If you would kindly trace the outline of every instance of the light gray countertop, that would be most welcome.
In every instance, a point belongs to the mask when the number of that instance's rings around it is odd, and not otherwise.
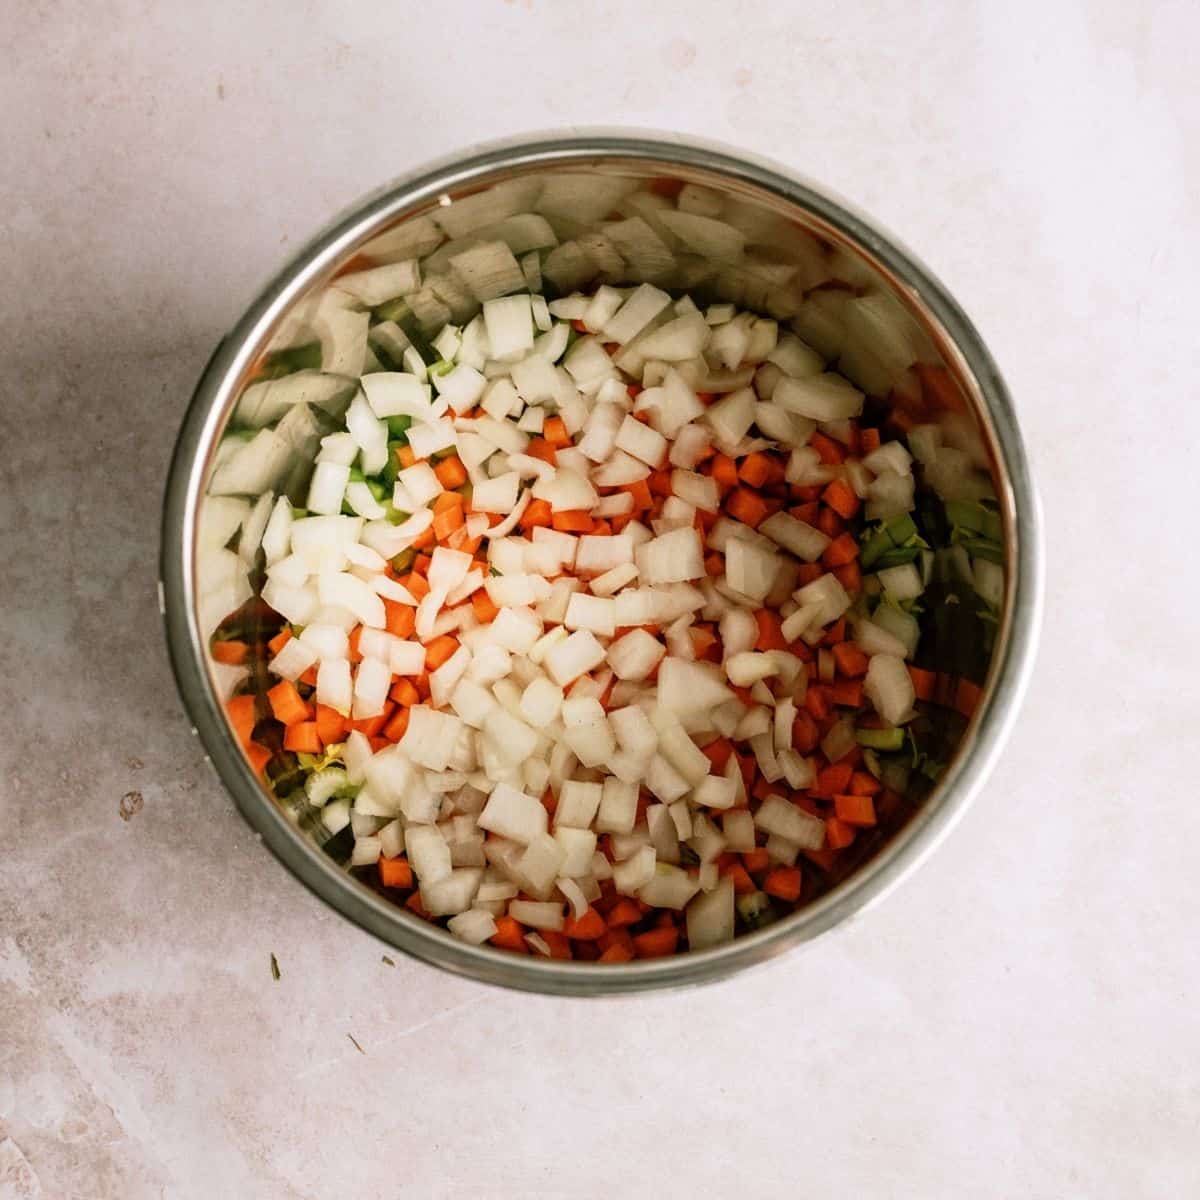
[[[0,407],[0,672],[7,698],[0,748],[0,1198],[651,1197],[1177,1197],[1200,1194],[1200,1058],[1196,762],[1198,558],[1192,546],[1200,441],[1196,345],[1200,107],[1194,76],[1200,15],[1193,4],[829,4],[467,2],[384,5],[15,4],[0,87]],[[890,227],[944,279],[987,337],[1014,393],[1042,491],[1049,566],[1046,626],[1030,696],[999,767],[962,824],[928,863],[872,913],[770,968],[705,990],[608,1002],[554,1000],[488,990],[403,959],[324,908],[258,845],[205,764],[168,672],[155,596],[158,523],[167,458],[192,385],[215,342],[273,268],[333,213],[385,179],[474,141],[544,127],[604,123],[688,131],[770,155],[840,191]]]

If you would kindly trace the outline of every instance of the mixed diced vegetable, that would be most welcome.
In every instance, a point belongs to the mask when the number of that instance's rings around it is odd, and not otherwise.
[[[855,383],[820,354],[824,300],[789,329],[767,315],[648,284],[570,291],[596,271],[572,265],[580,243],[560,242],[546,215],[516,213],[444,241],[404,227],[410,259],[354,265],[323,294],[308,321],[318,338],[269,355],[242,396],[214,468],[199,532],[202,617],[233,730],[290,815],[339,861],[395,901],[463,939],[526,954],[614,963],[718,945],[812,901],[869,856],[911,813],[942,768],[978,701],[1004,587],[1000,523],[981,446],[946,372],[883,340],[880,359],[905,373],[886,390]],[[683,197],[654,211],[666,237],[699,253],[746,255],[745,236]],[[636,226],[608,239],[629,261],[654,249]],[[866,294],[857,319],[878,316]]]

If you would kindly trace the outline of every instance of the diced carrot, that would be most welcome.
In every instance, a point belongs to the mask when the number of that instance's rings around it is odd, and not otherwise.
[[[471,599],[472,607],[476,617],[482,625],[494,621],[499,612],[499,608],[493,602],[485,589],[481,588],[472,594]]]
[[[804,705],[810,717],[819,722],[825,720],[830,714],[830,704],[827,692],[821,687],[810,686],[807,690],[804,700]]]
[[[935,672],[910,665],[908,671],[913,684],[917,701],[931,701],[934,697],[937,677]]]
[[[673,925],[669,927],[661,927],[637,935],[633,938],[635,954],[640,958],[647,958],[667,956],[675,952],[678,942],[678,930]]]
[[[811,504],[819,501],[820,494],[823,489],[823,484],[813,485],[791,485],[789,490],[792,497],[803,504]],[[806,516],[799,519],[809,520]],[[817,507],[820,507],[818,502]]]
[[[607,915],[607,924],[610,929],[628,926],[639,922],[642,918],[642,911],[635,901],[627,897],[620,897]]]
[[[833,682],[828,685],[830,697],[835,706],[856,708],[862,705],[864,688],[861,680],[853,680],[841,679]]]
[[[955,692],[953,708],[961,715],[969,719],[974,713],[982,697],[982,689],[970,679],[960,678]]]
[[[427,579],[432,560],[430,554],[417,554],[413,560],[412,569],[413,573],[419,577]]]
[[[543,438],[550,446],[556,449],[570,446],[572,441],[561,416],[554,416],[545,420],[543,428]]]
[[[402,856],[393,858],[381,857],[378,861],[378,868],[382,885],[389,888],[406,889],[413,887],[413,873],[410,863]]]
[[[287,679],[280,682],[266,692],[274,717],[286,726],[309,720],[311,715],[308,705],[299,694],[295,684]]]
[[[256,775],[261,775],[272,757],[271,750],[257,742],[250,740],[244,746],[250,764]]]
[[[697,661],[707,661],[712,659],[712,652],[719,649],[717,643],[717,636],[710,630],[694,626],[689,631]],[[719,662],[719,652],[715,659]]]
[[[249,647],[246,642],[234,640],[214,642],[210,651],[215,662],[236,666],[244,663],[249,653]]]
[[[797,569],[797,579],[799,586],[804,586],[820,578],[826,573],[819,561],[814,563],[800,563]]]
[[[293,636],[289,628],[284,627],[281,631],[268,641],[267,645],[272,656],[277,655],[283,647]]]
[[[855,839],[856,831],[853,827],[836,817],[828,817],[826,821],[825,836],[827,847],[833,850],[840,850],[852,844]]]
[[[945,367],[919,363],[913,365],[920,381],[924,398],[932,407],[958,411],[964,411],[966,405],[961,392],[949,371]]]
[[[405,586],[415,599],[419,601],[429,594],[430,587],[426,579],[421,575],[411,571],[401,582]]]
[[[651,507],[653,503],[653,496],[645,479],[641,479],[630,484],[624,485],[616,490],[632,495],[633,501],[633,508],[635,512],[642,511]]]
[[[711,473],[714,480],[723,487],[730,489],[737,488],[739,481],[739,475],[737,466],[734,459],[722,453],[718,452],[713,456]]]
[[[739,487],[730,494],[725,503],[726,510],[731,517],[755,528],[768,516],[768,509],[761,496],[745,488]]]
[[[768,894],[789,902],[796,902],[801,896],[802,874],[800,868],[778,865],[768,872],[763,882],[762,890]]]
[[[831,481],[822,492],[821,500],[844,519],[849,520],[857,513],[860,505],[859,497],[845,479],[838,478]]]
[[[387,632],[404,639],[408,639],[415,630],[415,610],[408,606],[385,598],[383,602],[385,607]]]
[[[609,928],[600,938],[596,939],[596,947],[602,952],[615,945],[626,946],[632,953],[632,936],[625,927],[615,929]]]
[[[666,498],[673,494],[671,479],[671,469],[664,467],[651,473],[647,481],[649,489],[652,494]]]
[[[432,509],[435,515],[457,508],[461,510],[465,505],[465,499],[462,494],[456,491],[442,491],[433,501]]]
[[[449,634],[445,634],[435,638],[426,645],[426,654],[425,663],[427,671],[433,671],[445,663],[459,648],[459,641]]]
[[[772,461],[768,456],[757,451],[745,456],[738,470],[738,477],[744,483],[756,489],[764,486],[772,476]]]
[[[797,715],[793,723],[793,747],[802,754],[810,753],[816,747],[820,740],[820,734],[817,726],[811,715],[807,712],[802,710]]]
[[[873,798],[866,795],[839,794],[834,796],[834,810],[837,818],[849,825],[858,828],[875,826],[876,820]]]
[[[414,890],[405,902],[405,907],[416,915],[424,919],[429,919],[430,915],[423,904],[419,890]]]
[[[291,751],[313,754],[319,754],[322,748],[322,744],[315,721],[303,721],[286,727],[283,744],[284,748]]]
[[[816,786],[811,790],[826,796],[831,796],[845,791],[849,786],[853,773],[853,767],[846,763],[840,762],[824,768],[817,773]]]
[[[530,439],[525,450],[526,454],[545,462],[552,466],[556,466],[557,460],[556,449],[543,437],[535,437]]]
[[[607,924],[599,912],[593,907],[589,907],[581,917],[576,918],[572,915],[566,918],[563,925],[563,932],[566,937],[579,940],[594,940],[602,936],[607,931]]]
[[[704,561],[705,569],[707,575],[714,578],[719,577],[725,573],[725,563],[724,556],[715,552],[706,557]]]
[[[770,861],[765,847],[757,847],[754,851],[744,852],[741,856],[743,864],[747,870],[753,874],[767,869]]]
[[[317,704],[315,720],[318,734],[323,745],[326,746],[340,742],[345,739],[348,727],[346,718],[335,709],[323,704]]]
[[[389,742],[397,742],[403,738],[407,730],[410,714],[410,707],[398,706],[382,730],[383,735]]]
[[[400,678],[392,686],[389,692],[389,698],[399,705],[409,707],[420,703],[420,696],[415,686],[409,678]]]
[[[501,948],[523,953],[527,953],[527,947],[524,938],[524,932],[522,927],[513,917],[506,915],[495,917],[496,931],[489,940],[492,944]]]
[[[771,609],[763,608],[755,611],[754,616],[758,631],[755,649],[759,651],[784,650],[788,649],[788,644],[782,633],[782,623],[778,612]]]
[[[821,506],[817,500],[791,507],[790,511],[793,516],[807,524],[815,526],[818,519]]]
[[[415,538],[413,542],[413,547],[417,549],[422,549],[431,548],[435,545],[436,537],[433,529],[431,525]]]
[[[817,865],[827,872],[832,870],[837,860],[837,852],[827,845],[818,850],[802,850],[804,857]]]
[[[857,559],[859,552],[859,545],[853,535],[847,532],[835,538],[826,548],[822,556],[822,560],[827,567],[833,568],[842,566]]]
[[[563,933],[551,930],[542,930],[538,932],[549,949],[551,959],[569,960],[573,957],[572,948],[568,939]]]
[[[821,506],[816,523],[818,529],[832,539],[836,538],[844,532],[844,522],[833,510],[826,506]]]
[[[317,682],[318,670],[317,665],[315,664],[301,674],[296,683],[310,687],[315,687]]]
[[[858,646],[851,642],[844,642],[836,645],[831,649],[838,672],[849,678],[857,678],[865,675],[869,666],[869,658]]]
[[[808,445],[817,451],[823,465],[836,465],[844,462],[844,453],[842,447],[835,441],[821,432],[814,432],[809,440]]]
[[[349,729],[362,733],[369,738],[380,736],[393,713],[395,706],[392,702],[386,701],[383,711],[371,717],[349,721]]]
[[[407,468],[417,464],[417,459],[415,453],[407,443],[401,446],[395,448],[395,452],[398,462],[401,468]]]
[[[882,791],[882,784],[872,775],[868,772],[860,771],[854,771],[848,790],[850,794],[874,796]]]
[[[836,568],[833,573],[846,591],[852,595],[862,589],[862,572],[859,564],[856,560]]]
[[[428,671],[424,671],[412,679],[422,701],[430,698],[430,687]]]
[[[733,880],[735,895],[747,895],[759,889],[744,866],[741,862],[735,862],[727,867],[722,873],[730,876]]]
[[[458,530],[465,526],[465,517],[462,505],[458,504],[445,509],[435,514],[432,526],[434,534],[438,541],[445,542]],[[456,495],[456,493],[442,493],[447,494]]]
[[[462,487],[469,480],[466,470],[457,454],[447,456],[434,466],[435,475],[444,488],[452,490]]]
[[[549,502],[541,499],[535,499],[528,504],[521,518],[520,523],[524,528],[542,527],[549,528],[552,524],[553,514]]]
[[[862,428],[860,431],[860,449],[864,457],[880,447],[882,440],[879,430],[874,428]]]
[[[846,634],[846,619],[842,617],[832,624],[826,631],[823,638],[824,643],[829,646],[840,643],[845,640]]]
[[[231,697],[226,703],[226,712],[240,743],[244,746],[249,745],[257,720],[255,696],[248,694]]]
[[[359,641],[364,627],[358,624],[350,633],[348,639],[348,659],[353,664],[361,662],[363,657],[359,647]]]
[[[552,526],[556,531],[574,533],[588,533],[593,529],[594,521],[590,514],[585,510],[566,510],[553,513],[552,520]]]
[[[604,950],[597,961],[601,963],[621,963],[631,961],[635,954],[635,950],[621,943],[615,943]]]

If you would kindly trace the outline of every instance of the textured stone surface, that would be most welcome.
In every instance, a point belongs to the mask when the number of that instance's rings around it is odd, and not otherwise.
[[[0,144],[0,409],[0,673],[6,696],[0,764],[0,1198],[421,1196],[1182,1196],[1200,1193],[1200,1127],[1195,764],[1197,558],[1186,548],[1200,440],[1195,323],[1200,124],[1192,54],[1200,23],[1192,4],[920,5],[552,4],[545,0],[386,5],[11,4],[7,10]],[[323,908],[256,843],[205,766],[172,687],[155,606],[157,524],[167,457],[191,385],[216,339],[272,269],[326,217],[381,180],[474,140],[542,127],[607,121],[707,134],[773,156],[835,187],[898,232],[951,286],[989,340],[1015,392],[1042,487],[1050,565],[1046,635],[1030,697],[994,778],[953,836],[915,877],[864,919],[769,969],[704,991],[612,1002],[568,1002],[494,992],[405,961]]]

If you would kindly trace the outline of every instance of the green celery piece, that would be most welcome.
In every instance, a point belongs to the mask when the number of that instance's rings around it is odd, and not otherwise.
[[[885,729],[856,729],[856,739],[859,745],[872,749],[882,751],[897,751],[903,748],[905,737],[904,729],[897,727]]]
[[[393,568],[398,572],[403,572],[409,570],[415,560],[416,554],[416,550],[411,547],[402,551],[394,557],[391,561]]]
[[[918,528],[908,513],[889,519],[863,542],[860,558],[862,568],[869,568],[891,550],[914,544],[919,551],[921,546]],[[904,562],[911,561],[910,557],[897,561]]]
[[[365,482],[365,477],[360,467],[351,466],[348,482]]]
[[[986,514],[982,505],[976,502],[949,500],[945,502],[946,516],[951,525],[961,530],[982,533],[986,523]]]
[[[411,311],[407,302],[403,297],[397,297],[378,306],[373,310],[373,314],[380,322],[393,321],[402,326],[404,318],[411,319]]]
[[[877,570],[884,569],[913,562],[921,553],[921,549],[918,545],[908,546],[892,547],[888,549],[872,561],[871,565]]]
[[[959,540],[959,544],[972,556],[981,558],[1000,565],[1004,564],[1004,555],[1002,547],[997,543],[982,537],[967,537]]]
[[[381,503],[385,501],[391,493],[391,489],[379,476],[373,476],[365,479],[367,486],[375,500]]]
[[[398,414],[386,418],[389,431],[389,449],[393,442],[406,446],[408,439],[407,435],[412,423],[412,417],[407,414]]]

